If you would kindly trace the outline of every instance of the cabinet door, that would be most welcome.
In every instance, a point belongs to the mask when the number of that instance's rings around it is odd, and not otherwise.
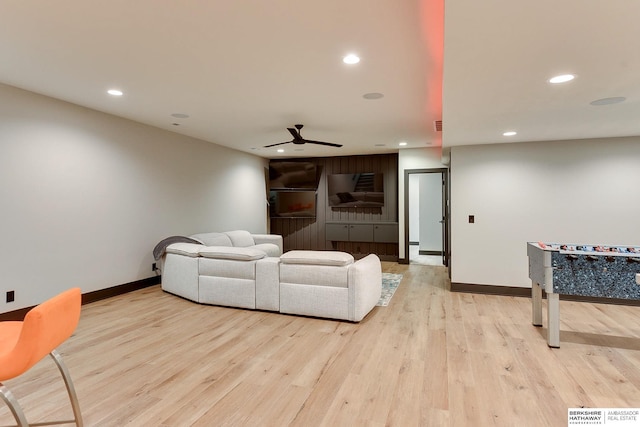
[[[349,224],[349,241],[358,242],[374,242],[373,226],[372,224]]]
[[[325,226],[325,236],[326,240],[333,241],[349,241],[349,231],[348,224],[327,223]]]
[[[397,224],[375,224],[374,227],[374,241],[381,243],[398,243],[398,228]]]

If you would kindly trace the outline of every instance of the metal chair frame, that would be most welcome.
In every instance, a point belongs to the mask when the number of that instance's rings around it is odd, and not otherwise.
[[[62,359],[61,355],[54,348],[49,354],[57,366],[63,378],[67,390],[74,415],[74,419],[70,420],[52,421],[48,421],[29,424],[23,411],[18,401],[13,394],[5,385],[0,382],[0,394],[12,413],[17,423],[16,425],[1,427],[19,427],[42,426],[69,424],[74,424],[78,427],[83,427],[83,422],[79,404],[74,386],[68,370]]]

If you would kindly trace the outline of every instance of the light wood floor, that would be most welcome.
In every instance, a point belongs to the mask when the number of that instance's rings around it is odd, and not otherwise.
[[[531,326],[530,299],[449,292],[445,268],[384,263],[384,271],[404,274],[403,281],[388,307],[376,307],[361,324],[200,305],[164,293],[156,286],[84,306],[81,322],[74,336],[59,348],[74,378],[86,426],[386,426],[566,426],[568,407],[640,407],[640,307],[604,305],[561,301],[561,349],[551,349],[546,346],[545,329]],[[62,418],[71,414],[54,364],[47,358],[28,373],[6,383],[23,403],[30,422],[41,421],[48,413]],[[0,409],[0,425],[13,422],[6,408]]]

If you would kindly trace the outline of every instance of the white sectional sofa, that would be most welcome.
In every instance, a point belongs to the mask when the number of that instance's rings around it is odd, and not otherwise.
[[[282,237],[274,235],[255,235],[242,230],[224,233],[207,233],[190,236],[203,243],[174,243],[167,246],[163,264],[162,289],[168,292],[199,303],[282,312],[292,314],[339,319],[357,322],[363,319],[378,302],[381,292],[381,267],[379,258],[373,254],[357,261],[348,253],[333,251],[292,251],[282,254]]]

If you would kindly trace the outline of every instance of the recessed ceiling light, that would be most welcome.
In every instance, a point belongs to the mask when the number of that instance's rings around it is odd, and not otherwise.
[[[406,146],[407,144],[407,142],[403,142],[405,141],[401,142],[397,145],[402,146]]]
[[[513,136],[517,134],[517,132],[513,131],[507,131],[503,133],[503,136]]]
[[[284,149],[277,149],[278,154],[279,153],[283,153],[284,151]]]
[[[549,83],[557,84],[560,83],[564,83],[573,80],[576,76],[572,74],[563,74],[565,75],[561,75],[555,76],[549,79]]]
[[[590,105],[597,106],[607,105],[619,103],[626,101],[626,97],[610,97],[608,98],[604,98],[596,100],[590,102]]]
[[[116,89],[111,89],[107,91],[107,93],[113,96],[122,96],[123,94],[124,93],[120,90]]]
[[[381,98],[385,96],[381,93],[371,92],[373,93],[367,93],[363,95],[363,98],[370,100],[375,100]]]
[[[356,64],[360,62],[360,58],[356,55],[354,54],[349,54],[344,57],[343,58],[343,62],[346,64]]]
[[[191,117],[187,114],[181,113],[174,113],[170,115],[175,118],[181,118],[183,119]]]

